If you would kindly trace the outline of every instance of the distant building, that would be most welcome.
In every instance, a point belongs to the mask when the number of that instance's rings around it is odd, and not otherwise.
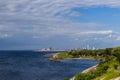
[[[51,46],[50,48],[44,48],[40,50],[42,51],[52,51],[52,50]]]
[[[75,50],[82,50],[80,48],[76,48]]]
[[[95,50],[96,48],[94,46],[92,50]]]

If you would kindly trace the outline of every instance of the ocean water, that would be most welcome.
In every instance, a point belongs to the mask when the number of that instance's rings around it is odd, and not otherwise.
[[[26,51],[0,51],[0,80],[61,80],[66,77],[70,78],[74,76],[75,74],[84,70],[87,68],[92,66],[98,63],[98,61],[90,60],[64,60],[66,59],[59,61],[61,62],[49,61],[48,59],[49,55],[54,53],[48,52],[42,52]]]

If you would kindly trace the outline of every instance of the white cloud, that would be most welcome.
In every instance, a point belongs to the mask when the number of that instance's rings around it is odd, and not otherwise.
[[[6,38],[11,36],[12,35],[6,34],[4,34],[0,33],[0,38]]]
[[[114,8],[120,8],[120,1],[118,0],[0,0],[0,38],[6,38],[11,36],[12,34],[12,37],[21,36],[27,36],[24,38],[27,38],[29,36],[33,38],[44,38],[42,37],[48,38],[52,36],[58,36],[60,35],[68,37],[73,37],[76,41],[83,40],[83,41],[88,40],[93,40],[91,39],[98,40],[109,40],[108,38],[113,38],[111,39],[112,41],[114,37],[116,39],[118,35],[119,33],[116,36],[116,33],[114,31],[105,29],[106,30],[103,30],[101,29],[107,25],[90,22],[75,22],[64,18],[63,16],[67,15],[68,16],[73,16],[77,17],[78,16],[82,16],[82,14],[73,10],[74,8],[78,8],[80,7],[84,8],[95,7],[104,6]],[[112,37],[113,33],[115,33],[114,36],[113,35]],[[118,41],[119,39],[119,38],[117,39]]]
[[[21,34],[29,34],[32,36],[46,36],[63,35],[67,35],[69,36],[77,34],[108,34],[113,32],[109,30],[101,31],[97,31],[99,27],[104,27],[105,25],[92,22],[85,23],[81,22],[74,22],[66,19],[62,17],[56,17],[56,14],[59,13],[59,16],[65,16],[63,15],[74,16],[81,16],[81,14],[77,12],[73,11],[73,8],[80,7],[86,7],[99,6],[118,7],[120,1],[116,0],[106,0],[102,1],[98,0],[75,0],[77,1],[71,0],[66,0],[68,1],[62,0],[23,0],[18,0],[20,1],[14,0],[9,0],[11,1],[5,0],[1,0],[0,3],[0,25],[3,25],[1,26],[0,27],[0,31],[6,33],[14,35]],[[31,27],[31,29],[28,28]]]
[[[116,8],[120,8],[120,1],[118,0],[75,0],[77,1],[71,0],[66,0],[68,1],[62,0],[51,0],[53,1],[49,0],[19,0],[21,1],[13,0],[9,0],[11,1],[5,0],[1,0],[0,3],[0,10],[3,10],[0,13],[1,14],[5,14],[9,13],[9,15],[12,14],[14,15],[35,16],[33,17],[38,16],[36,17],[40,16],[38,17],[47,16],[53,16],[57,13],[60,13],[61,15],[66,14],[66,11],[68,15],[79,15],[79,13],[73,11],[72,9],[78,7],[91,7],[104,6]]]
[[[100,31],[86,31],[78,33],[79,34],[84,34],[82,35],[89,34],[110,34],[114,32],[111,30],[102,30]]]
[[[120,41],[120,36],[119,36],[115,39],[118,41]]]
[[[108,38],[112,38],[113,36],[114,35],[110,34],[109,33]]]
[[[108,44],[106,43],[110,44],[113,43],[114,45],[114,43],[119,41],[120,39],[120,33],[118,32],[117,32],[110,30],[100,30],[94,31],[90,30],[88,31],[83,31],[76,34],[73,38],[76,40],[76,39],[80,41],[78,42],[81,42],[82,44],[82,42],[86,44],[88,44],[96,42],[101,42],[101,44],[105,43]]]

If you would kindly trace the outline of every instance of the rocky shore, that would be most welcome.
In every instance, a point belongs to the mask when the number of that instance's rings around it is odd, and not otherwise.
[[[56,54],[52,54],[48,60],[53,61],[60,61],[59,57],[58,59],[58,54],[61,54],[59,53],[54,53]]]

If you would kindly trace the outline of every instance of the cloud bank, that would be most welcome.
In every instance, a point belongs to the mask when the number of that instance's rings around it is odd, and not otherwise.
[[[82,42],[83,41],[86,45],[86,42],[84,42],[89,40],[89,42],[93,40],[100,41],[108,41],[109,39],[109,42],[115,41],[119,41],[120,40],[119,37],[120,36],[118,32],[108,29],[103,30],[104,27],[109,26],[107,25],[94,22],[79,22],[75,21],[65,18],[66,15],[70,17],[79,17],[83,15],[81,13],[74,10],[76,8],[83,8],[100,7],[119,8],[120,8],[120,1],[118,0],[76,0],[66,0],[68,1],[62,0],[18,0],[9,0],[11,1],[5,0],[0,0],[0,37],[1,39],[6,38],[20,38],[24,37],[30,39],[48,39],[52,37],[61,36],[65,37],[69,39],[78,40]],[[20,41],[20,39],[17,40]]]

